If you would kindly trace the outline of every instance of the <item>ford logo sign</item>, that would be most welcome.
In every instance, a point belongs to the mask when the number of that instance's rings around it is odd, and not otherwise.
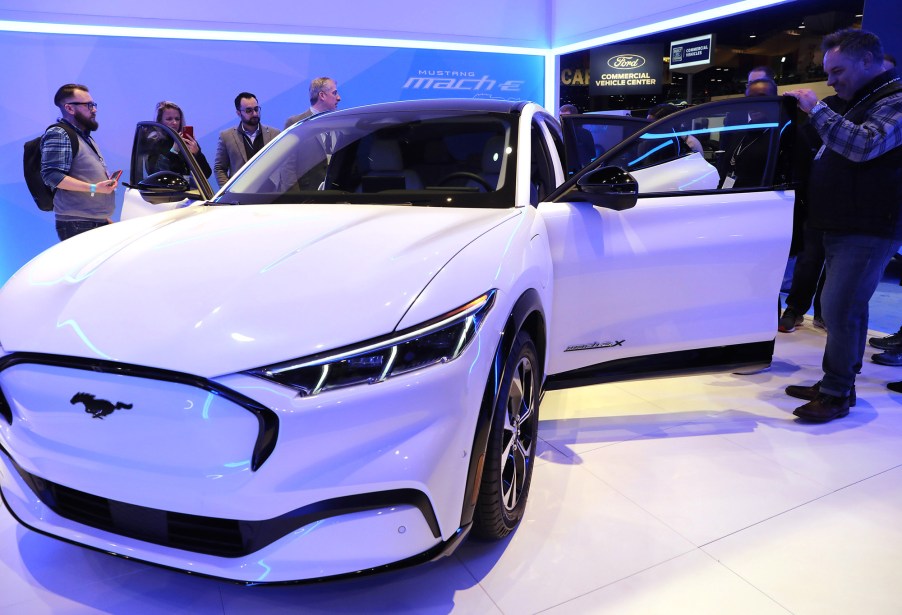
[[[607,65],[611,68],[620,70],[635,69],[643,66],[646,62],[645,58],[639,55],[631,54],[621,54],[611,58],[607,61]]]

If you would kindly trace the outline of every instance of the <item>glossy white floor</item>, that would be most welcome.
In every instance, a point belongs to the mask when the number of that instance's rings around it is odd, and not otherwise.
[[[416,568],[356,580],[306,586],[244,587],[189,576],[107,556],[47,538],[18,527],[5,510],[0,513],[0,613],[33,615],[43,613],[217,613],[472,613],[753,614],[899,614],[902,609],[902,398],[886,391],[885,382],[902,379],[902,368],[881,367],[868,360],[858,381],[858,405],[847,418],[821,426],[798,424],[790,413],[800,403],[782,394],[787,384],[817,380],[825,333],[811,327],[810,316],[803,328],[778,336],[775,361],[771,370],[750,376],[723,374],[627,382],[548,393],[543,401],[540,450],[526,519],[508,540],[493,544],[469,541],[452,557]]]

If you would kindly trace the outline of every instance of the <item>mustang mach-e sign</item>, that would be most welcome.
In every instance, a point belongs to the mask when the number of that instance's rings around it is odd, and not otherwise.
[[[590,53],[590,65],[589,94],[593,96],[604,95],[654,94],[662,92],[663,72],[663,56],[661,48],[657,45],[618,45],[592,49]]]

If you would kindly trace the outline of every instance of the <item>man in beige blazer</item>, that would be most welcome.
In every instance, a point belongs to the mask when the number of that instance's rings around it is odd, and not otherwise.
[[[221,187],[255,154],[281,132],[276,128],[261,124],[261,108],[258,103],[256,96],[248,92],[242,92],[235,97],[236,113],[240,119],[239,126],[225,130],[220,133],[214,165],[214,171],[217,181]]]

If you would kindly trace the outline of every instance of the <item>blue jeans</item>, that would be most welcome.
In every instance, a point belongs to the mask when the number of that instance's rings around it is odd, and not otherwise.
[[[824,375],[820,387],[821,392],[842,397],[848,395],[861,368],[867,337],[869,311],[868,304],[892,255],[899,249],[901,241],[866,235],[852,235],[825,231],[823,239],[825,256],[826,279],[821,299],[822,314],[827,326],[827,339],[822,364]]]
[[[84,232],[109,224],[108,220],[62,220],[56,219],[56,228],[59,239],[62,241]]]

